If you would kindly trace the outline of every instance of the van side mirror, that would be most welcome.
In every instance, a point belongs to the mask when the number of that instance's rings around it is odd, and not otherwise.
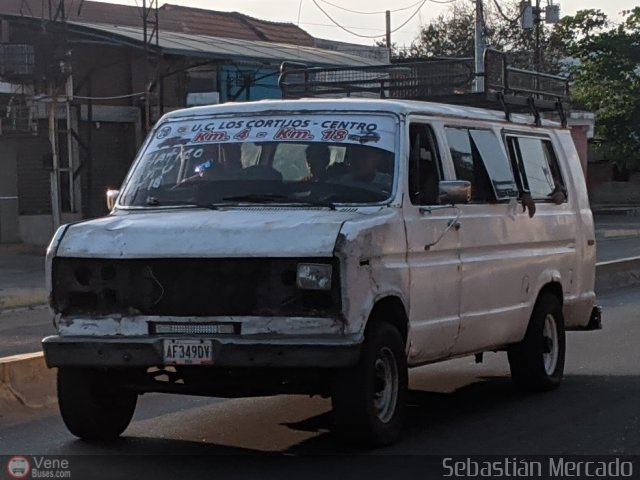
[[[112,211],[115,205],[117,198],[119,195],[119,190],[108,189],[106,193],[106,201],[107,207],[109,211]]]
[[[471,182],[458,180],[453,181],[439,181],[439,204],[468,204],[471,200]]]

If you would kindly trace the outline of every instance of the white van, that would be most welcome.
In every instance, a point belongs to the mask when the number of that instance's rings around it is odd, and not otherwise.
[[[85,439],[106,439],[120,435],[130,422],[139,393],[163,392],[232,397],[289,393],[331,396],[337,428],[345,434],[381,446],[399,439],[407,394],[407,368],[483,352],[507,350],[514,382],[528,389],[547,390],[557,387],[563,375],[566,330],[600,328],[599,310],[594,306],[595,236],[583,174],[569,129],[548,122],[536,127],[529,115],[505,115],[499,111],[425,102],[384,99],[312,99],[254,102],[187,109],[165,114],[148,138],[123,185],[110,216],[60,227],[51,243],[47,257],[50,298],[58,334],[42,341],[48,366],[58,368],[58,396],[63,419],[72,433]]]

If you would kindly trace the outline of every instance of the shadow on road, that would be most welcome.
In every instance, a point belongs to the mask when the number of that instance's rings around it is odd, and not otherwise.
[[[558,391],[536,394],[519,392],[505,376],[476,377],[474,381],[448,394],[424,388],[411,390],[404,439],[399,444],[373,451],[346,445],[330,432],[332,417],[327,404],[303,397],[283,397],[261,400],[250,409],[251,404],[231,403],[200,404],[168,416],[159,413],[154,419],[145,418],[135,423],[122,439],[109,443],[95,444],[71,439],[58,416],[48,417],[45,422],[3,434],[3,441],[21,448],[11,454],[45,453],[32,450],[34,444],[43,445],[49,436],[56,444],[47,446],[47,453],[57,455],[140,456],[154,466],[166,463],[179,464],[182,460],[170,457],[177,455],[216,456],[215,462],[221,466],[246,462],[232,458],[251,454],[270,459],[292,456],[415,455],[501,455],[640,454],[640,413],[637,406],[640,395],[640,376],[569,375]],[[277,453],[265,454],[270,444]],[[255,417],[261,419],[257,427]]]
[[[545,455],[619,454],[640,454],[640,412],[636,405],[640,394],[640,376],[586,376],[574,375],[566,377],[561,388],[553,392],[533,393],[519,391],[507,377],[482,377],[481,381],[464,386],[451,393],[444,393],[421,390],[411,390],[404,438],[400,444],[375,451],[382,454],[455,455],[493,454],[498,455],[536,454]],[[331,434],[323,434],[291,447],[287,452],[293,454],[328,454],[363,453],[363,450],[346,447]],[[331,424],[331,414],[324,414],[288,426],[309,431],[329,430]]]

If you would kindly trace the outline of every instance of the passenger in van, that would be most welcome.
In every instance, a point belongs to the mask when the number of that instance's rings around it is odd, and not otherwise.
[[[557,183],[553,191],[549,196],[551,200],[555,203],[559,205],[563,203],[567,200],[567,192],[565,187]]]
[[[554,183],[554,189],[549,195],[550,199],[556,204],[560,204],[564,203],[567,199],[567,190],[562,181],[560,173],[556,164],[552,162],[551,167],[551,172]]]
[[[309,172],[307,176],[303,177],[300,181],[305,182],[314,182],[323,181],[327,175],[327,168],[330,162],[330,151],[327,145],[317,143],[313,143],[308,146],[306,150],[306,160]]]
[[[385,191],[389,191],[391,187],[392,179],[391,175],[381,172],[378,170],[383,159],[382,150],[370,147],[361,147],[356,151],[352,151],[350,157],[349,171],[346,175],[342,177],[342,183],[351,184],[355,186],[374,186],[376,190]]]
[[[559,172],[552,168],[552,175],[554,183],[554,189],[548,196],[551,201],[558,205],[564,203],[567,199],[567,190],[564,186],[560,177]],[[532,218],[536,212],[536,205],[530,192],[523,192],[520,198],[523,209],[523,211],[528,211],[529,217]]]
[[[528,211],[529,218],[532,218],[536,212],[536,208],[535,203],[532,196],[530,192],[526,191],[521,194],[520,199],[522,207],[524,212]]]

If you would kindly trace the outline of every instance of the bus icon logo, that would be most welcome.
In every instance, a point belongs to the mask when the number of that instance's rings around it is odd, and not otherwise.
[[[29,462],[25,457],[19,456],[13,456],[9,461],[7,465],[7,470],[10,477],[17,479],[21,479],[26,478],[29,474],[30,470],[30,466]]]

